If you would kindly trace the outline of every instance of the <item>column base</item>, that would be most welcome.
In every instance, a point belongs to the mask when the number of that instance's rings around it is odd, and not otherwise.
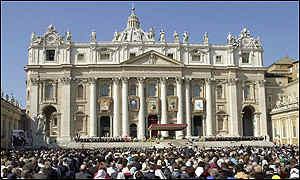
[[[183,131],[176,131],[176,139],[183,139],[184,138],[184,134]]]

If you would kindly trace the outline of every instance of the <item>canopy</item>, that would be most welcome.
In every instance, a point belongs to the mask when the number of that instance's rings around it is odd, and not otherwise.
[[[149,128],[147,129],[150,130],[166,131],[179,131],[184,130],[187,126],[186,122],[185,124],[151,124]]]

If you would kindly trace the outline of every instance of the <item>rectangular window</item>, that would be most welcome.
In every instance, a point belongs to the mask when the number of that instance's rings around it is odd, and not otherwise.
[[[173,53],[169,53],[168,52],[167,57],[173,59]]]
[[[200,61],[200,55],[193,55],[192,57],[192,61]]]
[[[135,57],[137,55],[134,53],[130,53],[130,59]]]
[[[221,56],[216,56],[216,61],[214,62],[218,63],[222,63],[222,61]]]
[[[242,63],[249,63],[249,53],[242,53]]]
[[[174,91],[175,89],[173,85],[170,85],[167,90],[167,96],[174,96]]]
[[[154,84],[150,84],[149,87],[149,96],[152,97],[156,96],[156,85]]]
[[[54,61],[55,59],[55,50],[46,50],[46,60],[49,61]]]
[[[129,91],[129,95],[134,96],[136,96],[136,86],[131,86]]]

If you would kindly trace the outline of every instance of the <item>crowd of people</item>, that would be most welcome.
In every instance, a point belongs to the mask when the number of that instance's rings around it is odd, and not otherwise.
[[[183,148],[178,148],[171,144],[167,147],[158,149],[154,147],[150,148],[114,148],[90,149],[41,149],[21,151],[1,150],[1,178],[6,179],[264,179],[274,179],[299,178],[299,145],[285,145],[269,147],[256,147],[244,146],[212,148],[208,148],[198,147],[190,144]]]

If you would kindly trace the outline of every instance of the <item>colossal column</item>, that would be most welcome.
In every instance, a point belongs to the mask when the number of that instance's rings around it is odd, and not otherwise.
[[[62,141],[70,141],[71,139],[71,100],[71,82],[72,78],[70,77],[64,77],[60,79],[60,80],[63,86],[63,99],[62,104],[63,110],[61,124],[61,137]]]
[[[160,77],[161,93],[161,124],[165,124],[169,123],[167,121],[167,107],[166,90],[166,79],[167,78],[163,77],[161,79]],[[163,138],[168,137],[168,131],[162,131],[162,136]]]
[[[190,92],[190,79],[185,79],[185,89],[186,101],[185,106],[186,104],[186,113],[187,129],[187,137],[193,136],[192,135],[192,128],[191,113],[191,109]]]
[[[234,78],[230,78],[229,80],[228,78],[228,90],[229,110],[229,114],[230,128],[229,133],[233,136],[239,136],[239,127],[238,116],[238,112],[237,105],[238,107],[237,96],[237,84],[238,79]]]
[[[177,120],[177,124],[183,124],[183,107],[182,90],[182,79],[181,77],[177,77],[176,80],[176,88],[178,100],[178,105]],[[176,139],[182,139],[183,137],[183,131],[176,131]]]
[[[212,107],[214,104],[212,102],[212,87],[211,89],[212,81],[210,79],[206,79],[206,89],[205,87],[206,91],[206,103],[207,101],[206,106],[206,133],[207,131],[206,135],[208,136],[212,136],[213,134],[212,124],[214,114],[213,116],[212,111]]]
[[[266,109],[266,105],[265,101],[266,103],[265,92],[265,85],[264,87],[265,80],[260,80],[259,83],[259,105],[261,113],[260,118],[260,128],[261,136],[266,136],[269,141],[269,137],[267,131],[267,126]]]
[[[114,108],[113,113],[113,136],[116,137],[120,136],[120,117],[119,100],[119,78],[113,78],[113,104]]]
[[[138,91],[140,102],[140,107],[138,117],[138,139],[141,139],[145,137],[145,111],[144,113],[145,105],[144,88],[144,79],[146,78],[138,78]]]
[[[122,136],[124,137],[129,136],[129,132],[128,127],[129,129],[128,114],[128,78],[124,77],[122,79]]]
[[[96,79],[94,78],[89,78],[90,90],[90,110],[89,127],[89,135],[90,137],[94,137],[97,136],[97,132],[96,127],[97,129],[96,114]]]

